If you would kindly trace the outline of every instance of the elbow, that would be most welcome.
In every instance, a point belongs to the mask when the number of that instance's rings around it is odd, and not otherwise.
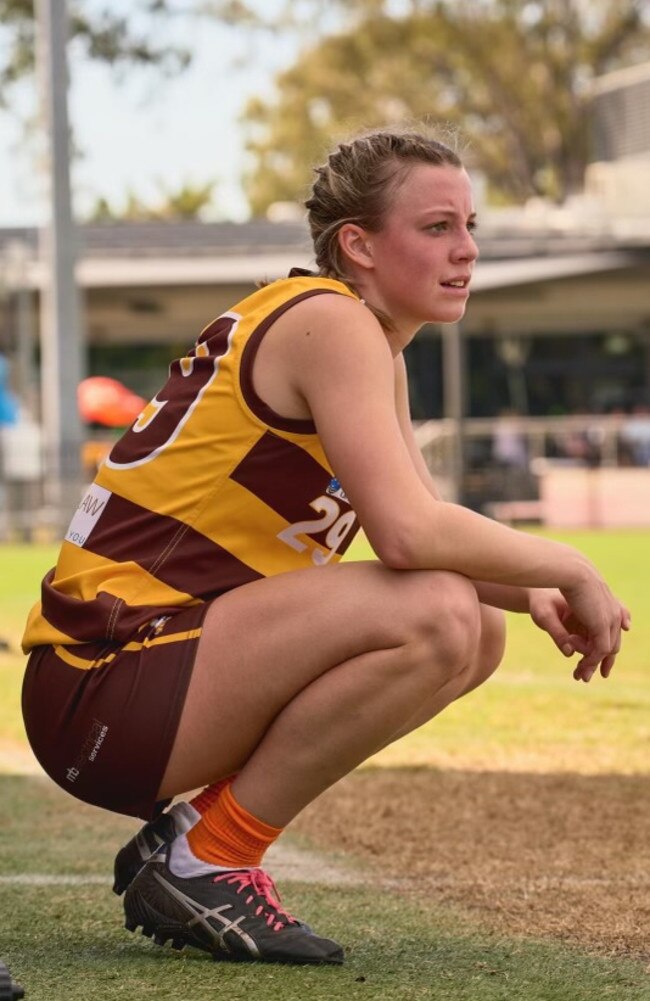
[[[422,547],[417,545],[410,533],[393,528],[371,535],[367,534],[372,547],[378,558],[388,569],[399,570],[420,569],[418,557]]]
[[[384,565],[391,569],[406,570],[437,569],[438,547],[433,540],[445,537],[445,506],[428,494],[409,502],[410,498],[402,493],[395,498],[395,502],[375,507],[360,519],[373,550]]]

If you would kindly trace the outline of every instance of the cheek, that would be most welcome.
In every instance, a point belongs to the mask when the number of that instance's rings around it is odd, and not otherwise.
[[[423,245],[415,245],[411,244],[404,247],[400,259],[400,273],[407,276],[412,287],[425,285],[429,289],[437,284],[440,268],[433,244]]]
[[[396,293],[408,291],[409,296],[424,294],[429,295],[437,286],[442,273],[444,252],[442,242],[433,238],[427,233],[408,231],[395,227],[389,231],[385,231],[377,246],[380,277],[386,288]]]
[[[431,274],[434,256],[431,244],[412,237],[395,238],[392,242],[390,257],[390,272],[399,273],[401,277],[406,273],[415,279]]]

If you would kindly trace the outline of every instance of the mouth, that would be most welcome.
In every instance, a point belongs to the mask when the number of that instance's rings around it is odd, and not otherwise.
[[[471,279],[471,275],[465,275],[447,280],[440,283],[443,287],[463,291],[467,290]]]

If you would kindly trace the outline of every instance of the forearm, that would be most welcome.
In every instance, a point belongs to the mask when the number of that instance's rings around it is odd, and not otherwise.
[[[595,569],[584,556],[570,546],[509,528],[455,504],[429,501],[421,510],[413,510],[393,538],[397,538],[396,565],[404,569],[437,569],[457,572],[473,580],[519,588],[542,587],[573,588],[586,578],[595,575]]]
[[[530,588],[473,580],[479,601],[483,604],[507,611],[519,613],[529,613],[529,600]]]

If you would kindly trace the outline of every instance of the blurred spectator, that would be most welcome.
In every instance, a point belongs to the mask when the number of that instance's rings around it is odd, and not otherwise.
[[[2,534],[27,542],[32,541],[36,518],[35,513],[40,502],[42,473],[42,437],[41,428],[28,413],[17,408],[15,422],[0,427],[1,462],[0,468],[5,494],[3,501],[3,523],[0,530]]]
[[[646,403],[639,403],[634,406],[630,415],[621,430],[621,440],[630,451],[634,465],[643,466],[650,466],[650,406]]]
[[[510,468],[527,468],[528,462],[528,450],[525,436],[519,428],[518,417],[514,410],[505,409],[500,412],[494,433],[492,444],[492,456],[497,464]]]
[[[586,428],[580,430],[570,429],[554,436],[552,449],[548,450],[557,458],[567,460],[569,464],[579,466],[598,467],[601,463],[605,433],[601,424],[589,414],[575,414],[588,422]]]
[[[9,373],[8,366],[6,359],[0,353],[0,425],[11,425],[16,422],[18,415],[18,402],[15,396],[11,392],[8,385],[8,377]]]

